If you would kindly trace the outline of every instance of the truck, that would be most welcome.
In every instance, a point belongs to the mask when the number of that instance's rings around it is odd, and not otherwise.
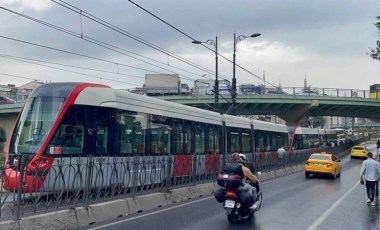
[[[145,85],[144,83],[145,94],[149,96],[170,95],[179,95],[181,86],[179,74],[145,74]]]
[[[213,95],[214,95],[214,90],[215,80],[207,79],[198,79],[194,81],[194,96]],[[230,94],[231,85],[229,81],[227,80],[218,80],[218,82],[219,94],[223,95]]]
[[[243,95],[258,94],[263,94],[263,92],[265,92],[264,86],[262,85],[258,85],[258,86],[251,84],[241,84],[240,86],[240,90]]]
[[[372,84],[374,85],[370,85],[370,87],[369,98],[376,99],[380,99],[380,84]]]

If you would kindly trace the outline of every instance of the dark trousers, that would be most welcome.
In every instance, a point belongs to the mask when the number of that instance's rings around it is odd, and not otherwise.
[[[367,196],[370,200],[372,203],[374,200],[375,192],[375,188],[377,181],[366,181],[366,186]]]
[[[379,181],[376,181],[375,184],[375,195],[376,197],[379,196]]]

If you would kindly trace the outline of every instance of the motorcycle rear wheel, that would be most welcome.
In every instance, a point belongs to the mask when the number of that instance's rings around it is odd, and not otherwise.
[[[238,222],[238,218],[235,214],[231,213],[232,214],[227,215],[227,218],[230,224],[236,224]]]

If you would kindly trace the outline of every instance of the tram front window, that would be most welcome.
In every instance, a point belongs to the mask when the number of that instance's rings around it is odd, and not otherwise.
[[[53,124],[56,118],[57,114],[61,107],[64,101],[64,98],[42,97],[33,97],[35,98],[30,98],[26,104],[12,136],[10,148],[10,153],[15,153],[19,154],[26,153],[35,153],[39,148],[45,139]]]

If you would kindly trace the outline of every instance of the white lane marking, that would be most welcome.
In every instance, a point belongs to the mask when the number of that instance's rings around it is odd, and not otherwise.
[[[350,193],[359,185],[359,181],[338,200],[325,212],[307,229],[310,230],[314,230],[318,228],[320,224],[322,224],[327,218],[338,206],[348,195]]]
[[[211,196],[209,197],[208,197],[193,201],[182,204],[177,205],[167,208],[155,211],[150,213],[144,214],[126,219],[111,223],[103,225],[98,227],[90,228],[88,229],[94,230],[106,228],[115,225],[127,222],[144,217],[167,211],[173,209],[181,207],[203,201],[209,199],[213,198],[215,197]]]

